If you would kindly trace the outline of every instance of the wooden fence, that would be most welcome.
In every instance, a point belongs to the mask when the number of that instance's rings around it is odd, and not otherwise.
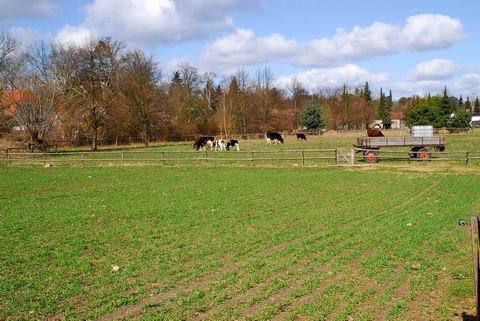
[[[89,163],[117,163],[122,165],[128,163],[159,163],[164,165],[191,162],[198,163],[231,163],[235,162],[240,163],[248,163],[253,166],[260,163],[264,164],[282,161],[291,161],[302,165],[306,165],[312,162],[323,162],[334,163],[337,159],[337,149],[303,149],[301,150],[272,150],[238,151],[223,152],[217,151],[163,151],[159,150],[125,151],[71,152],[41,153],[29,153],[7,152],[0,153],[0,160],[8,164],[19,163],[42,163],[47,164],[58,163],[72,163],[84,166]]]
[[[43,152],[31,153],[6,151],[0,152],[0,161],[9,165],[17,163],[30,164],[40,163],[49,164],[72,164],[84,166],[88,164],[110,163],[123,165],[130,163],[156,163],[167,165],[186,163],[196,163],[200,164],[215,163],[240,163],[254,165],[259,164],[275,164],[288,162],[299,165],[336,164],[344,164],[353,165],[357,163],[365,163],[365,153],[372,150],[353,148],[338,148],[334,149],[301,149],[267,150],[235,151],[226,152],[214,151],[170,151],[154,149],[146,150],[79,152]],[[403,150],[377,150],[377,159],[379,163],[398,162],[456,162],[468,165],[470,162],[480,160],[480,152],[456,151],[440,152],[430,151],[430,156],[428,160],[416,158],[415,152],[411,152]]]

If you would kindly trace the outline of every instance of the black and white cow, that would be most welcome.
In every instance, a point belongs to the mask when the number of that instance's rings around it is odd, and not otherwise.
[[[240,151],[239,143],[238,140],[234,139],[230,140],[229,140],[226,145],[226,150],[230,150],[230,147],[234,148],[238,151]]]
[[[222,139],[218,140],[214,142],[214,147],[215,151],[223,151],[227,150],[225,141]]]
[[[198,150],[203,149],[205,150],[206,145],[207,146],[211,148],[213,148],[213,144],[215,140],[213,136],[200,136],[196,138],[194,144],[193,143],[193,148],[198,151]]]
[[[284,139],[280,133],[274,132],[268,132],[266,133],[265,134],[265,138],[268,144],[275,143],[284,143]]]

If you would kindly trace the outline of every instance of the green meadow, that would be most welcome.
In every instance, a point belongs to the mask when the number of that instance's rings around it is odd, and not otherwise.
[[[474,308],[472,268],[469,227],[457,225],[459,219],[467,219],[480,209],[480,178],[477,171],[434,170],[412,165],[408,168],[370,167],[339,168],[331,167],[174,167],[170,166],[80,167],[54,167],[0,166],[0,319],[13,320],[121,320],[296,320],[462,320],[462,314],[472,315]]]

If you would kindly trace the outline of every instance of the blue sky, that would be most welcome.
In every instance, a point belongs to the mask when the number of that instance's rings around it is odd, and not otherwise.
[[[76,45],[92,37],[111,36],[126,43],[130,47],[140,47],[153,54],[161,63],[167,76],[179,62],[187,62],[195,66],[202,72],[213,71],[220,76],[229,76],[241,67],[253,74],[258,69],[268,65],[273,72],[278,86],[286,88],[294,77],[311,90],[328,87],[338,87],[345,82],[352,88],[368,80],[374,88],[392,89],[396,98],[404,95],[436,93],[447,84],[453,95],[474,96],[480,93],[480,64],[478,60],[480,49],[479,23],[480,1],[470,0],[406,0],[402,1],[356,0],[319,1],[311,0],[50,0],[0,0],[0,28],[13,34],[26,44],[39,40],[56,41]]]

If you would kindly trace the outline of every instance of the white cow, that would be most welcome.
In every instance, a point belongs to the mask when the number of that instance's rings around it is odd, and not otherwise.
[[[215,151],[226,151],[226,144],[224,140],[222,139],[215,141],[214,145]]]
[[[207,147],[211,150],[213,150],[214,146],[214,141],[212,140],[208,140],[203,148],[205,151]]]

